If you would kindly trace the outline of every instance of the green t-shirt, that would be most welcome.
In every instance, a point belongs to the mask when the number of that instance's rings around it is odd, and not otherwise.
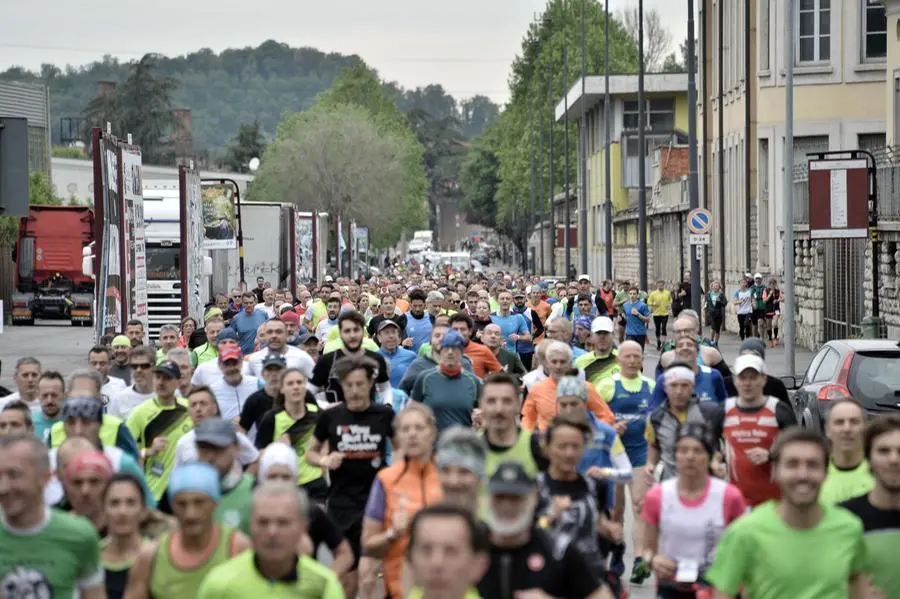
[[[900,567],[898,567],[897,553],[900,546],[900,510],[884,510],[873,506],[867,494],[843,503],[840,506],[855,514],[863,523],[867,553],[867,564],[866,571],[870,574],[875,585],[889,598],[900,598]]]
[[[269,599],[345,599],[344,591],[334,572],[305,555],[299,557],[296,580],[288,581],[270,581],[263,577],[255,565],[252,551],[246,551],[236,557],[214,568],[205,578],[197,595],[197,599],[244,599],[254,597]]]
[[[869,470],[868,462],[864,459],[857,467],[850,470],[842,470],[836,467],[833,462],[829,464],[828,474],[821,488],[819,496],[820,502],[827,505],[835,505],[861,495],[867,494],[874,487],[874,479]]]
[[[169,476],[175,464],[176,447],[180,439],[194,427],[188,413],[187,401],[179,396],[173,406],[162,406],[155,396],[138,405],[129,415],[126,425],[142,451],[151,447],[155,438],[162,437],[168,439],[164,449],[156,455],[147,457],[144,461],[144,471],[147,482],[157,501],[161,499],[168,485]]]
[[[248,475],[242,475],[239,482],[228,491],[223,491],[222,497],[216,507],[215,518],[218,523],[226,527],[240,531],[247,535],[250,535],[250,522],[252,507],[252,497],[254,486],[254,478]]]
[[[845,509],[832,506],[822,506],[822,518],[816,526],[808,530],[798,530],[788,527],[777,513],[778,502],[768,501],[737,520],[726,529],[717,547],[714,564],[706,574],[706,579],[717,589],[726,595],[735,596],[742,587],[747,595],[753,599],[847,599],[849,591],[849,580],[853,574],[864,572],[867,562],[866,551],[863,538],[863,526],[859,519]]]
[[[70,599],[77,596],[77,589],[103,587],[104,575],[100,560],[100,542],[97,532],[87,519],[59,511],[51,508],[48,521],[35,533],[21,533],[12,531],[5,526],[0,526],[0,593],[5,597],[51,597],[55,599]]]

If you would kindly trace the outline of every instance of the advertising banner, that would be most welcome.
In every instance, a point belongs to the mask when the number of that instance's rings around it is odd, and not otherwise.
[[[179,171],[181,214],[181,245],[182,311],[182,316],[191,316],[203,323],[204,304],[203,289],[203,264],[205,233],[204,228],[204,209],[200,176],[198,171],[182,166]]]
[[[120,163],[122,167],[122,184],[124,204],[124,223],[127,266],[125,280],[125,288],[128,294],[129,319],[137,319],[143,323],[145,332],[149,331],[148,290],[147,280],[146,243],[144,228],[142,161],[140,148],[123,144],[120,153]]]
[[[120,188],[117,147],[113,138],[100,137],[100,156],[94,158],[101,160],[104,220],[102,225],[104,229],[101,263],[102,267],[98,287],[101,298],[100,318],[102,318],[102,335],[114,335],[124,328],[123,300],[121,292],[123,281],[121,247],[122,233],[119,226],[122,221],[122,205],[119,193]]]
[[[314,223],[312,214],[301,213],[297,213],[294,220],[296,247],[295,262],[297,271],[296,278],[298,283],[309,283],[313,281],[314,273]]]
[[[202,207],[201,222],[204,235],[202,250],[233,249],[237,248],[237,227],[235,209],[235,188],[229,184],[206,184],[201,187]]]

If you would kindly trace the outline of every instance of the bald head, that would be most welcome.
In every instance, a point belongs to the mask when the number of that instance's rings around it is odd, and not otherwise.
[[[618,362],[621,372],[622,377],[628,379],[633,379],[639,377],[643,369],[643,348],[636,342],[631,340],[627,340],[620,345],[618,349]]]
[[[84,452],[93,451],[97,449],[90,441],[83,437],[68,437],[60,446],[57,453],[57,470],[61,472],[65,470],[66,464],[73,458]]]

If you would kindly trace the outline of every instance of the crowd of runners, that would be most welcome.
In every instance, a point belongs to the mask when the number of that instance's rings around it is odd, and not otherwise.
[[[39,356],[23,356],[15,363],[15,391],[0,400],[0,599],[247,599],[421,598],[426,599],[614,599],[647,584],[662,599],[733,597],[784,599],[900,599],[900,414],[869,416],[858,402],[847,398],[830,404],[824,431],[799,428],[786,388],[767,366],[766,350],[777,342],[777,286],[770,282],[753,324],[740,313],[742,344],[737,355],[724,356],[703,334],[705,325],[718,340],[721,287],[707,293],[703,316],[681,305],[679,293],[589,280],[550,281],[508,273],[427,273],[394,269],[367,281],[328,278],[321,286],[277,291],[260,278],[256,288],[218,296],[199,322],[192,317],[164,326],[152,347],[139,320],[94,346],[69,373],[44,370]],[[656,372],[644,372],[647,344],[660,355]],[[745,311],[746,282],[731,301]],[[632,510],[632,534],[624,535],[626,510]]]

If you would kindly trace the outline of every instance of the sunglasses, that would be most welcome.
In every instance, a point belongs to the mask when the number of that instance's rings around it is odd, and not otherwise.
[[[144,370],[149,369],[153,366],[149,363],[133,363],[130,365],[132,369],[137,370]]]

